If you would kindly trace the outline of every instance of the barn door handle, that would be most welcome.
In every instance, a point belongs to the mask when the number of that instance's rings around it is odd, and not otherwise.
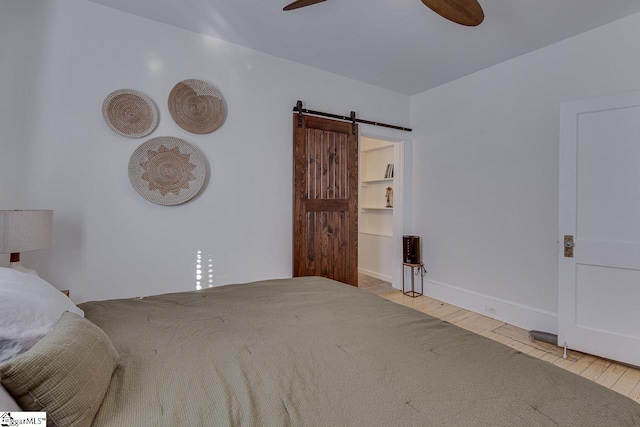
[[[574,240],[574,236],[570,235],[565,235],[564,238],[564,256],[570,258],[574,257],[573,256],[573,250],[575,245]]]

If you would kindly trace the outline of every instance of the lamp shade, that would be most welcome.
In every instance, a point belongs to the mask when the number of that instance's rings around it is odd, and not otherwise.
[[[47,248],[51,247],[53,243],[53,234],[52,230],[53,216],[53,210],[10,210],[6,211],[0,211],[0,253],[6,254],[23,252]]]

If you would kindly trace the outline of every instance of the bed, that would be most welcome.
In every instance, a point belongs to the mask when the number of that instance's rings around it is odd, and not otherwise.
[[[442,321],[346,285],[316,276],[223,286],[204,290],[130,299],[90,302],[79,305],[86,319],[104,331],[117,353],[117,362],[90,425],[95,427],[126,426],[509,426],[640,426],[640,405],[597,384],[515,350]]]

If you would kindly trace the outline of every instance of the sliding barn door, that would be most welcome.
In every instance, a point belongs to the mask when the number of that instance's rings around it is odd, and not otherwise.
[[[635,365],[640,365],[640,254],[640,91],[574,102],[563,105],[561,120],[560,161],[560,195],[559,324],[559,343],[574,349]]]
[[[294,134],[294,212],[293,241],[293,276],[321,276],[357,286],[357,177],[358,153],[357,124],[354,131],[351,123],[309,116],[302,116],[302,124],[295,113],[293,118]]]

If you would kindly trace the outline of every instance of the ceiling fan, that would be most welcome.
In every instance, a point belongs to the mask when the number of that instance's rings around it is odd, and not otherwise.
[[[484,13],[481,6],[477,0],[420,0],[430,9],[446,19],[464,26],[478,26],[484,19]],[[283,8],[284,11],[287,11],[313,5],[327,0],[296,0]]]

